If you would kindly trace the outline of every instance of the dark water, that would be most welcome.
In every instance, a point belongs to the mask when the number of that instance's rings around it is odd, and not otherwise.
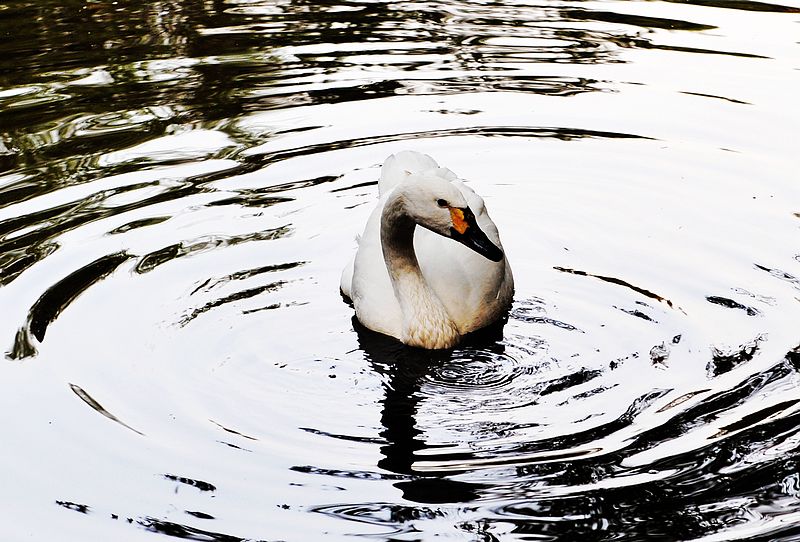
[[[6,354],[0,364],[0,537],[4,540],[353,540],[353,535],[372,540],[800,540],[800,193],[798,173],[800,114],[800,4],[747,1],[430,1],[118,1],[0,2],[0,345]],[[508,322],[448,353],[423,354],[359,329],[338,293],[339,274],[375,201],[378,166],[388,154],[408,148],[431,154],[485,196],[515,272],[517,292]]]

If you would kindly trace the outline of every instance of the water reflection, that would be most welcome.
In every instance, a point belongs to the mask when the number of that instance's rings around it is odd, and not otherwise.
[[[228,540],[403,539],[514,540],[587,538],[593,540],[793,540],[800,536],[798,295],[800,283],[796,165],[797,7],[771,2],[721,0],[630,2],[464,0],[426,3],[346,0],[83,2],[72,1],[0,4],[0,74],[0,335],[6,360],[0,364],[0,409],[7,446],[0,448],[5,488],[0,507],[16,521],[0,525],[3,538],[146,540],[156,533],[174,538]],[[338,277],[375,198],[379,162],[405,147],[427,152],[449,165],[489,200],[520,284],[508,321],[448,353],[420,352],[363,329],[337,295]]]
[[[457,355],[448,351],[429,351],[408,347],[397,341],[363,327],[354,316],[352,323],[358,334],[359,344],[375,372],[381,376],[384,383],[384,398],[382,402],[381,421],[383,429],[379,434],[387,442],[380,450],[383,457],[377,464],[382,470],[406,476],[394,486],[402,490],[404,499],[414,502],[434,504],[441,503],[470,502],[478,498],[482,484],[462,482],[449,478],[458,471],[419,470],[414,468],[415,462],[432,458],[445,461],[456,461],[470,454],[439,452],[421,457],[416,454],[420,451],[435,451],[439,446],[427,444],[417,422],[418,409],[425,396],[421,388]],[[501,342],[504,322],[500,322],[468,337],[459,349],[480,348],[480,344],[488,346],[482,351],[487,355],[501,355],[504,348]],[[463,387],[462,393],[469,393],[468,387]]]
[[[618,420],[584,434],[565,435],[537,442],[513,442],[513,437],[492,453],[488,462],[468,449],[497,433],[497,426],[483,435],[465,428],[461,451],[452,452],[453,444],[432,444],[418,420],[426,400],[433,400],[436,390],[426,389],[459,353],[419,351],[365,329],[354,319],[360,347],[367,355],[373,369],[382,376],[384,392],[381,415],[382,459],[377,463],[383,470],[402,475],[392,484],[402,491],[404,500],[425,505],[447,504],[434,514],[430,508],[363,505],[316,510],[352,520],[365,516],[399,532],[413,530],[423,521],[470,516],[458,503],[513,501],[492,509],[480,525],[489,537],[496,530],[510,534],[551,538],[579,533],[595,536],[615,526],[630,525],[633,534],[640,523],[649,537],[692,539],[729,525],[739,505],[718,505],[730,496],[764,492],[760,474],[744,479],[738,469],[730,470],[730,458],[743,454],[761,463],[754,455],[773,446],[761,440],[775,434],[761,424],[775,415],[792,411],[798,400],[788,400],[744,416],[741,420],[721,428],[705,446],[630,468],[640,462],[632,459],[697,427],[782,379],[797,379],[797,349],[790,351],[782,362],[727,391],[703,399],[667,422],[642,433],[617,452],[586,449],[588,457],[558,451],[603,440],[603,435],[623,429],[669,392],[663,389],[638,399]],[[477,348],[494,357],[503,355],[502,324],[488,336],[475,338],[462,348]],[[570,389],[598,376],[577,372],[557,383],[560,390]],[[797,413],[773,422],[796,437]],[[698,394],[706,394],[707,388],[677,399],[659,409],[659,413],[674,408]],[[791,536],[797,528],[787,525],[775,531],[772,536]],[[780,507],[763,503],[763,519],[779,512]],[[457,527],[473,533],[475,525],[467,521]],[[539,396],[552,392],[556,384],[542,386]],[[778,468],[774,455],[763,468]],[[490,474],[474,477],[475,469],[489,469]],[[469,387],[459,380],[460,392],[470,394]],[[781,490],[777,502],[786,498]],[[620,509],[616,503],[629,503]]]

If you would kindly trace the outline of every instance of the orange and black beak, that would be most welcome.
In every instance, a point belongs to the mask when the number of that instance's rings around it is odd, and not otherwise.
[[[504,255],[501,249],[493,243],[479,227],[472,211],[468,208],[462,208],[450,207],[450,211],[452,222],[452,226],[450,229],[451,237],[455,240],[461,243],[490,260],[496,262],[502,261]]]

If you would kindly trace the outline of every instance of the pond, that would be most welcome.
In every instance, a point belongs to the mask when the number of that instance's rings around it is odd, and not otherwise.
[[[800,145],[800,6],[791,0],[601,1],[563,0],[290,0],[0,1],[0,453],[3,540],[404,540],[797,540],[800,535]],[[482,195],[501,236],[517,287],[507,320],[450,351],[419,351],[362,328],[339,293],[339,279],[377,198],[377,180],[385,157],[406,149],[427,153]]]

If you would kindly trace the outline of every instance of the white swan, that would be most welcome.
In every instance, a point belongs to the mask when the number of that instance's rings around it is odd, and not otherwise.
[[[509,307],[513,294],[513,276],[502,249],[497,229],[488,215],[482,198],[464,184],[449,170],[441,167],[429,156],[414,151],[405,151],[388,157],[382,167],[379,188],[380,201],[369,218],[354,258],[342,272],[341,292],[352,300],[358,320],[367,328],[396,338],[409,345],[430,349],[450,348],[456,345],[463,335],[489,325],[502,317]]]

